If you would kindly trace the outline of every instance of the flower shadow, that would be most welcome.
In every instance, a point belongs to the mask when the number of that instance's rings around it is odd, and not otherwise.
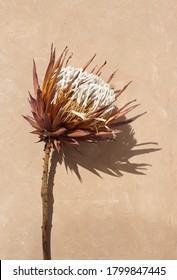
[[[97,144],[93,144],[81,143],[80,148],[74,148],[70,145],[63,145],[62,153],[58,154],[58,152],[54,149],[51,160],[51,164],[48,181],[48,190],[49,210],[48,215],[49,227],[47,228],[49,241],[51,238],[51,234],[52,222],[54,199],[53,195],[54,179],[58,163],[62,164],[64,162],[67,172],[70,171],[75,173],[80,181],[82,183],[82,178],[78,166],[81,166],[93,173],[101,178],[100,172],[108,174],[114,176],[119,177],[124,175],[124,173],[130,173],[138,175],[146,175],[145,172],[150,164],[142,162],[143,163],[134,163],[130,161],[133,157],[149,153],[156,152],[162,149],[153,147],[159,144],[155,142],[149,142],[138,144],[135,138],[135,134],[130,124],[121,127],[121,132],[116,137],[115,141],[108,142],[104,142]],[[51,256],[50,240],[48,249]],[[145,148],[150,145],[154,146],[151,148]]]
[[[116,137],[115,141],[108,142],[104,142],[97,144],[91,144],[81,143],[79,149],[74,148],[70,146],[63,145],[63,151],[62,155],[59,155],[54,151],[53,158],[54,163],[58,162],[61,164],[63,160],[67,171],[69,170],[77,175],[78,179],[82,182],[82,178],[78,166],[81,166],[100,177],[101,177],[100,171],[101,172],[118,177],[123,176],[124,172],[140,175],[145,175],[145,172],[150,165],[146,163],[134,163],[130,161],[133,157],[161,150],[160,148],[145,148],[149,145],[157,146],[158,144],[155,142],[149,142],[138,144],[131,126],[129,125],[122,126],[121,131]]]

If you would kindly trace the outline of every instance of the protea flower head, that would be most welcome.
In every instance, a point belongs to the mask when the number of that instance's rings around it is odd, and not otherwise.
[[[121,90],[114,90],[109,83],[115,75],[115,71],[108,79],[105,83],[100,77],[102,69],[106,63],[99,67],[95,67],[90,73],[86,72],[87,67],[89,66],[95,57],[95,55],[89,60],[83,68],[76,68],[67,64],[73,54],[68,55],[68,47],[66,47],[56,62],[55,60],[55,50],[52,45],[50,59],[44,79],[42,88],[39,85],[35,62],[33,68],[34,98],[29,92],[29,100],[32,112],[32,116],[23,116],[32,126],[35,130],[32,133],[39,135],[40,140],[53,145],[59,152],[62,143],[79,144],[80,141],[93,142],[113,140],[119,131],[119,126],[130,122],[134,119],[126,119],[123,121],[119,119],[137,106],[131,104],[137,100],[129,102],[119,109],[114,103],[118,97],[127,87],[129,83]]]

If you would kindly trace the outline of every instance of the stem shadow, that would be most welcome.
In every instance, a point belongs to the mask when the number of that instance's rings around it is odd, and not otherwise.
[[[55,175],[57,166],[58,163],[62,164],[64,162],[67,172],[69,170],[77,175],[80,182],[82,182],[82,178],[78,166],[81,166],[93,173],[101,178],[100,172],[102,172],[114,176],[118,177],[123,176],[125,172],[140,175],[146,175],[145,171],[150,164],[144,162],[138,163],[129,161],[134,157],[154,152],[161,150],[160,148],[153,148],[159,144],[155,142],[138,143],[138,144],[131,126],[127,125],[121,127],[121,133],[117,135],[115,141],[109,142],[102,142],[98,144],[90,144],[81,142],[79,148],[74,148],[70,145],[63,145],[62,152],[58,153],[55,149],[53,151],[51,159],[51,163],[48,180],[48,200],[49,206],[47,235],[48,233],[48,250],[51,258],[51,236],[52,224],[53,212],[54,198],[53,194],[54,180]],[[146,148],[148,145],[154,146],[150,148]]]

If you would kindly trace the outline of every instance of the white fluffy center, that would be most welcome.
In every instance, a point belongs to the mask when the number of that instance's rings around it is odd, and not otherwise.
[[[76,100],[78,104],[82,103],[83,106],[86,107],[89,101],[93,101],[93,105],[92,109],[93,111],[98,109],[106,105],[108,105],[115,101],[115,94],[113,88],[112,90],[109,84],[104,82],[101,78],[94,74],[88,74],[87,72],[80,68],[76,68],[71,66],[66,66],[68,67],[63,68],[59,74],[58,77],[58,85],[62,87],[63,88],[65,88],[70,81],[79,73],[78,77],[77,77],[73,83],[74,88],[74,92],[71,98],[72,100],[76,99]],[[58,95],[58,93],[57,93],[54,98],[53,103],[55,103]],[[109,109],[110,110],[114,109],[112,105]]]

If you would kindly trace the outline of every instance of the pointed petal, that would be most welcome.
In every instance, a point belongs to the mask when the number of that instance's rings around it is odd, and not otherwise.
[[[51,132],[50,135],[53,136],[59,136],[63,134],[64,134],[67,129],[63,127],[60,128],[54,132]]]
[[[49,85],[47,94],[50,95],[51,92],[54,88],[56,84],[58,77],[58,75],[60,72],[66,57],[68,50],[68,48],[65,48],[65,50],[60,57],[61,59],[60,58],[58,64],[59,62],[59,64],[57,68],[56,68],[57,62],[54,67],[54,71],[57,70],[56,71],[53,77],[52,78],[50,85]],[[62,57],[63,55],[63,59]]]
[[[120,126],[131,123],[133,121],[133,117],[132,119],[127,119],[124,121],[119,121],[112,123],[114,124],[109,124],[109,127],[112,129],[118,128]]]
[[[82,137],[88,135],[92,134],[91,133],[90,131],[82,130],[78,130],[80,129],[76,130],[68,134],[67,135],[67,136],[72,137]]]
[[[119,126],[130,123],[134,121],[145,114],[147,113],[145,112],[143,113],[131,118],[132,119],[127,119],[124,121],[119,121],[111,123],[109,125],[110,128],[113,129],[117,128]]]
[[[105,61],[98,69],[95,74],[98,75],[99,75],[99,73],[104,66],[106,65],[107,61]]]
[[[29,94],[29,101],[32,111],[36,113],[38,111],[37,106],[37,100],[32,97],[30,93]]]
[[[94,70],[95,72],[98,65],[96,65],[92,70],[90,73],[94,73]]]
[[[107,82],[108,83],[112,80],[118,70],[118,69],[114,71],[108,79]]]
[[[37,102],[38,112],[41,117],[43,117],[44,113],[44,102],[42,96],[42,92],[38,87],[37,94]]]
[[[56,93],[55,87],[54,87],[51,92],[47,100],[46,108],[46,112],[50,112],[51,110],[51,108],[53,108],[52,100],[53,100]]]
[[[44,125],[43,121],[40,117],[39,115],[34,112],[32,112],[34,118],[38,125],[42,128],[44,127]]]
[[[36,122],[31,116],[24,116],[23,114],[23,116],[31,125],[33,127],[36,129],[40,129],[40,127]]]
[[[65,67],[67,67],[69,60],[72,58],[73,54],[74,53],[71,53],[66,62]]]
[[[44,127],[47,131],[51,129],[51,122],[50,113],[49,115],[46,111],[44,115]]]
[[[34,90],[35,94],[37,94],[37,90],[39,87],[38,77],[37,74],[35,61],[33,59],[33,80]]]
[[[56,62],[54,67],[54,71],[59,67],[63,64],[61,63],[63,55],[65,55],[65,57],[68,51],[68,46],[65,47],[65,48]]]
[[[138,104],[130,107],[125,110],[122,109],[124,109],[129,105],[137,100],[132,100],[134,101],[129,102],[122,107],[122,108],[117,110],[113,115],[111,115],[105,123],[105,124],[109,124],[112,120],[116,120],[115,119],[120,117],[126,114],[138,106],[140,105]]]
[[[94,54],[94,56],[84,65],[83,70],[84,72],[86,69],[94,59],[96,56],[96,54]]]
[[[42,91],[44,95],[46,94],[47,86],[48,85],[50,76],[52,72],[55,60],[55,49],[53,52],[53,45],[52,43],[51,50],[50,60],[45,74],[43,85],[42,90]]]
[[[52,126],[52,128],[54,128],[58,126],[59,126],[61,118],[62,112],[63,112],[62,109],[59,109],[59,110],[56,116],[53,121]]]
[[[123,92],[124,92],[129,85],[130,84],[133,82],[131,80],[129,83],[124,86],[122,90],[116,90],[115,93],[116,98],[118,98],[122,93]]]
[[[113,134],[113,131],[111,130],[109,131],[105,131],[99,132],[94,135],[98,136],[111,135]]]
[[[43,135],[43,132],[39,130],[35,130],[31,132],[32,134]]]

